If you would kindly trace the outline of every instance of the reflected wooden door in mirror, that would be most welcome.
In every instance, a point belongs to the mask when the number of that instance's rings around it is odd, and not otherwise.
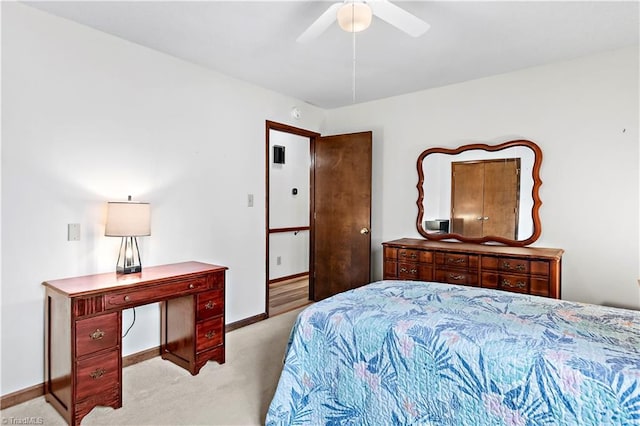
[[[542,231],[538,213],[541,203],[538,193],[541,183],[539,172],[542,160],[542,150],[534,143],[527,140],[514,140],[497,145],[471,144],[455,148],[431,148],[422,152],[417,161],[418,181],[418,206],[417,229],[425,238],[433,240],[453,239],[474,243],[496,242],[513,246],[525,246],[535,241]]]

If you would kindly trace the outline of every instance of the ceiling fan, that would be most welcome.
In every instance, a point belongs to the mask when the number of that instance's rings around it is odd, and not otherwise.
[[[362,31],[369,27],[373,15],[374,15],[399,29],[412,36],[417,37],[423,34],[430,28],[429,24],[412,14],[386,0],[346,0],[333,4],[297,38],[297,42],[304,43],[316,38],[332,25],[336,20],[341,28],[348,32],[357,32]]]

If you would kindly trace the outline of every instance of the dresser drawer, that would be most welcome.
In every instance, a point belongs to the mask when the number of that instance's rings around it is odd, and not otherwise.
[[[119,329],[118,312],[112,313],[76,321],[76,336],[75,341],[76,349],[76,353],[78,357],[105,349],[114,347],[118,344],[120,331]]]
[[[411,262],[429,263],[433,263],[433,252],[429,251],[416,250],[404,249],[399,249],[398,252],[398,261]]]
[[[224,306],[224,294],[222,290],[208,291],[210,292],[201,293],[197,295],[197,320],[203,320],[222,314]]]
[[[385,247],[383,251],[384,251],[384,259],[395,260],[397,259],[397,255],[398,249],[396,248],[389,247]]]
[[[224,318],[219,317],[199,322],[196,326],[196,353],[216,346],[222,344],[223,340],[224,326]]]
[[[533,275],[539,275],[547,277],[550,275],[550,262],[546,261],[531,261],[530,264],[530,273]]]
[[[398,277],[398,263],[395,261],[389,260],[385,260],[384,263],[383,275],[383,279],[397,279]]]
[[[497,289],[521,293],[529,293],[529,276],[525,275],[511,274],[488,272],[482,272],[481,287]]]
[[[458,284],[476,286],[478,285],[478,280],[477,273],[470,273],[470,272],[453,269],[437,269],[435,272],[435,281],[445,283],[454,284]]]
[[[208,289],[210,285],[215,284],[215,275],[209,277],[212,283],[208,283],[207,277],[199,277],[188,280],[184,280],[151,287],[152,288],[124,291],[119,293],[109,294],[106,297],[106,304],[107,308],[119,307],[120,308],[129,304],[134,305],[141,303],[149,303],[162,300],[168,297],[173,297],[195,293]]]
[[[539,296],[550,297],[551,292],[550,288],[551,284],[548,278],[544,277],[532,276],[530,279],[530,294]]]
[[[513,272],[517,273],[528,274],[530,270],[530,262],[524,259],[504,258],[500,258],[498,264],[499,270],[507,272]]]
[[[469,261],[475,259],[475,263],[477,266],[477,256],[471,256],[466,254],[450,253],[436,253],[436,264],[440,266],[459,268],[467,268],[474,263]]]
[[[482,256],[481,266],[483,270],[492,270],[510,272],[528,274],[531,269],[531,262],[526,259],[503,257]],[[536,269],[543,270],[537,263],[547,263],[545,262],[532,262],[537,265]],[[547,270],[546,274],[548,275],[548,264],[547,266]]]
[[[416,280],[418,277],[418,267],[417,263],[398,263],[398,278],[406,280]]]
[[[416,250],[406,249],[399,249],[398,252],[398,261],[418,261],[420,251]]]
[[[88,358],[77,362],[76,399],[80,400],[107,390],[113,387],[119,386],[119,374],[120,368],[119,363],[120,351],[119,348],[105,354]]]
[[[522,293],[529,293],[529,277],[525,275],[500,274],[498,281],[499,289],[515,292]]]

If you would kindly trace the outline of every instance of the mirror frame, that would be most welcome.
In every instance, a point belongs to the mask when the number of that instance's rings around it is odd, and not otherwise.
[[[418,207],[418,214],[416,224],[418,232],[428,240],[438,240],[453,239],[470,243],[480,243],[495,242],[510,246],[526,246],[536,241],[541,233],[541,224],[539,214],[539,210],[542,203],[539,196],[539,189],[542,183],[539,173],[541,166],[543,154],[539,146],[530,140],[513,140],[496,145],[474,144],[463,145],[457,148],[449,148],[437,147],[428,149],[422,152],[417,160],[418,182],[417,186],[418,192],[418,199],[416,203]],[[462,152],[472,150],[497,151],[516,146],[525,146],[533,150],[535,159],[532,170],[533,186],[532,192],[533,204],[532,211],[533,229],[532,234],[529,238],[522,240],[515,240],[497,236],[471,237],[466,237],[460,234],[447,233],[443,234],[427,233],[423,227],[424,205],[424,182],[423,161],[428,155],[437,153],[454,155]]]

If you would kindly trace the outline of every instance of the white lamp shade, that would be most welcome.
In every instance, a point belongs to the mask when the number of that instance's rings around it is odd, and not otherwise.
[[[107,218],[105,230],[105,236],[122,237],[129,237],[146,236],[150,235],[150,207],[149,203],[130,202],[108,202],[107,211]]]
[[[359,32],[365,30],[370,26],[372,18],[372,11],[369,5],[362,2],[354,1],[345,3],[337,12],[337,20],[339,25],[344,31],[351,32]]]

